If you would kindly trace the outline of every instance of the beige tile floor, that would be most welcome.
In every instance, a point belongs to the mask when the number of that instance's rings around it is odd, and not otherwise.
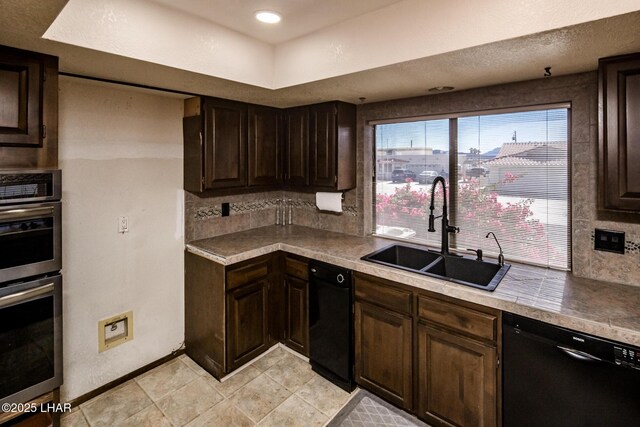
[[[278,345],[267,353],[222,382],[215,379],[189,358],[183,355],[90,400],[62,417],[62,427],[139,426],[159,427],[244,426],[275,426],[298,427],[324,426],[343,407],[352,396],[315,373],[306,361]]]

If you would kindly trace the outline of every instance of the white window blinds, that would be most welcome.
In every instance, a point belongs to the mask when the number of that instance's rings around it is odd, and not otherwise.
[[[483,249],[484,253],[497,255],[496,243],[484,237],[492,230],[500,241],[507,259],[564,269],[570,269],[570,259],[568,113],[567,107],[537,110],[401,123],[376,125],[376,171],[374,216],[377,234],[409,239],[439,247],[440,223],[436,222],[437,233],[427,233],[428,204],[430,200],[431,182],[436,174],[446,177],[450,196],[450,222],[460,228],[460,234],[452,235],[451,246],[463,251],[468,248]],[[436,216],[442,211],[441,188],[436,189]],[[449,126],[458,130],[450,135]],[[451,171],[448,165],[455,165]]]

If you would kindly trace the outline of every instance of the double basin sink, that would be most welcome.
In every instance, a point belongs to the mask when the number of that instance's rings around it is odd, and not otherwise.
[[[509,264],[500,265],[496,263],[481,261],[465,257],[453,255],[445,255],[431,250],[398,244],[393,244],[364,256],[360,259],[412,272],[453,282],[464,285],[489,291],[493,291],[498,285],[509,269]]]

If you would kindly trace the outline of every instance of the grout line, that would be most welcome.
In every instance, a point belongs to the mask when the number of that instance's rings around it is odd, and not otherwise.
[[[174,425],[171,419],[162,409],[157,403],[138,382],[138,378],[143,378],[147,376],[148,372],[154,371],[152,370],[139,376],[132,379],[151,401],[153,406],[157,408],[163,416],[172,426]],[[193,372],[193,370],[187,365],[178,358],[174,358],[176,359],[171,360],[157,367],[157,368],[164,367],[169,365],[175,361],[178,361],[184,365]],[[164,398],[174,391],[196,380],[200,376],[198,375],[195,379],[172,391],[164,395],[158,399],[158,401]],[[146,406],[143,410],[147,408]],[[196,375],[198,374],[194,372]]]
[[[233,406],[237,408],[243,415],[252,422],[254,426],[258,424],[258,422],[255,422],[247,413],[242,410],[242,408],[236,405],[232,402],[230,402]],[[266,417],[266,415],[260,420],[260,421]]]
[[[327,421],[322,427],[326,427],[340,412],[345,407],[359,394],[361,390],[360,387],[356,386],[356,387],[351,393],[349,399],[342,405],[340,407]]]
[[[226,381],[230,378],[242,371],[246,368],[253,365],[257,361],[261,359],[270,353],[276,350],[276,349],[282,344],[278,343],[265,352],[253,359],[249,361],[232,372],[218,380],[218,381],[222,383]]]
[[[149,399],[152,403],[152,405],[156,407],[160,412],[167,420],[170,424],[174,425],[172,424],[170,419],[166,416],[162,410],[156,403],[142,386],[138,383],[137,379],[141,377],[142,376],[137,376],[139,377],[135,377],[132,379],[134,383],[138,386]],[[166,364],[162,364],[164,365],[159,365],[162,366],[166,366]]]
[[[91,424],[88,419],[86,415],[78,405],[78,410],[81,414],[83,418],[89,427],[91,427]],[[62,423],[62,416],[60,420]]]
[[[297,394],[299,390],[294,393],[296,396],[316,409],[320,412],[325,415],[331,419],[337,415],[337,414],[358,392],[360,390],[357,386],[350,394],[349,392],[349,398],[338,408],[336,412],[332,414],[328,414],[323,411],[319,408],[316,407],[315,404],[305,399],[304,397]],[[315,378],[314,376],[309,382],[313,381]],[[309,383],[305,383],[305,385],[307,384]],[[336,387],[338,386],[333,385]]]
[[[288,347],[281,343],[278,343],[278,346],[284,350],[308,363],[310,362],[309,358],[303,355]]]
[[[261,422],[263,421],[274,412],[281,406],[290,398],[295,395],[293,393],[291,394],[279,404],[275,407],[269,412],[262,417],[259,421],[254,424],[258,425]],[[285,386],[285,390],[289,391],[287,390]]]

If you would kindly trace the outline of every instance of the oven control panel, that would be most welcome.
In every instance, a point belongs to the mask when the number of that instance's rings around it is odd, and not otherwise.
[[[627,348],[619,346],[614,346],[615,363],[622,366],[636,369],[640,370],[640,351],[636,349]]]

